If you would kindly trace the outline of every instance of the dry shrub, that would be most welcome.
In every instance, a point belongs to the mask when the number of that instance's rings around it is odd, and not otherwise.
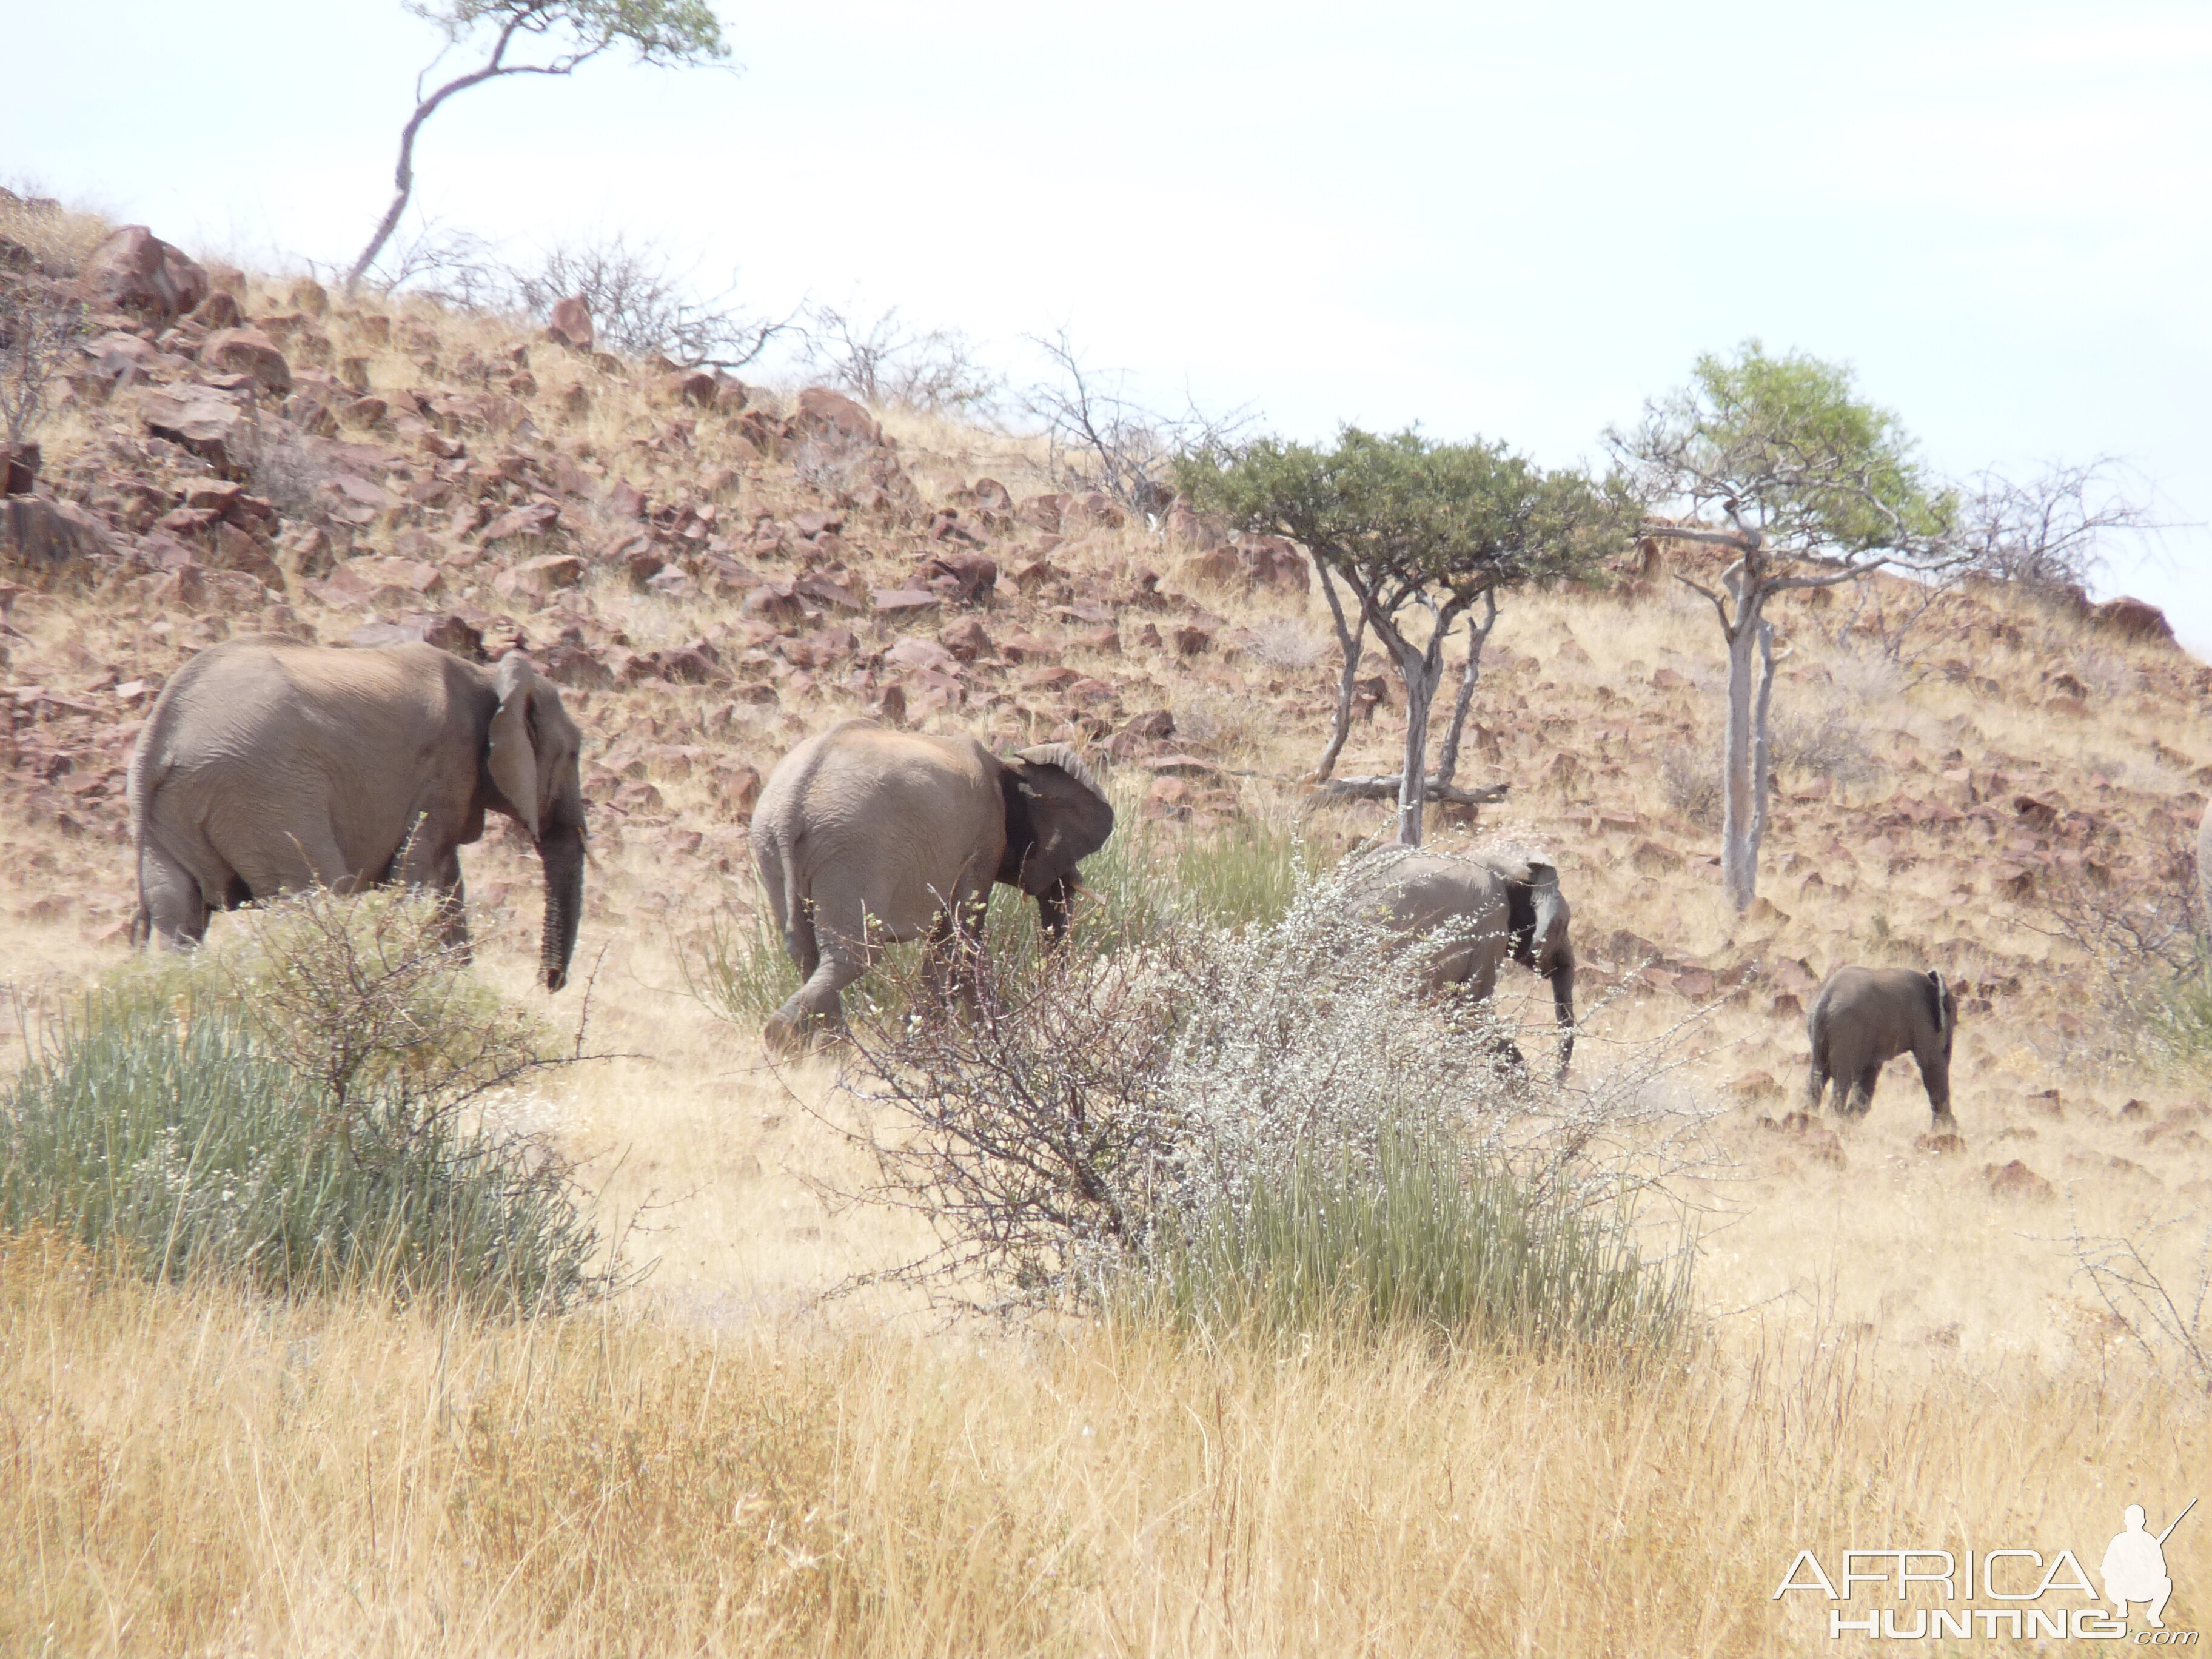
[[[1250,653],[1270,666],[1296,672],[1310,668],[1331,653],[1334,642],[1290,617],[1266,616],[1253,624]]]
[[[1796,709],[1777,710],[1769,715],[1769,750],[1772,766],[1846,785],[1866,781],[1879,772],[1861,724],[1847,708],[1831,705],[1815,714]]]
[[[939,1248],[900,1275],[971,1305],[1029,1313],[1133,1307],[1205,1327],[1324,1323],[1343,1312],[1376,1328],[1409,1322],[1457,1339],[1610,1337],[1628,1346],[1666,1341],[1677,1331],[1686,1283],[1637,1255],[1624,1160],[1645,1115],[1646,1079],[1616,1074],[1582,1089],[1555,1088],[1528,1077],[1487,1005],[1424,1008],[1395,938],[1361,915],[1343,875],[1302,882],[1280,920],[1234,930],[1193,926],[1101,957],[1066,951],[1008,964],[979,951],[965,964],[977,1006],[967,1018],[928,1008],[917,988],[902,1019],[861,1023],[842,1086],[884,1131],[866,1136],[883,1176],[862,1197],[918,1212],[938,1231]]]

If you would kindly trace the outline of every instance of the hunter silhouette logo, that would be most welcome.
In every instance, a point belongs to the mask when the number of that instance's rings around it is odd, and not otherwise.
[[[2163,1532],[2153,1536],[2146,1528],[2146,1510],[2139,1504],[2129,1504],[2124,1514],[2125,1529],[2112,1540],[2100,1565],[2106,1595],[2123,1622],[2128,1618],[2130,1602],[2148,1602],[2146,1622],[2154,1630],[2165,1629],[2161,1615],[2172,1589],[2163,1556],[2163,1544],[2197,1503],[2194,1497]]]
[[[1840,1571],[1832,1577],[1814,1551],[1799,1549],[1771,1599],[1779,1601],[1793,1592],[1812,1592],[1826,1599],[1831,1639],[1852,1632],[1874,1639],[1927,1640],[1939,1638],[2127,1640],[2138,1646],[2195,1646],[2199,1636],[2194,1630],[2167,1630],[2162,1616],[2173,1589],[2163,1546],[2198,1502],[2193,1497],[2162,1531],[2152,1533],[2143,1505],[2130,1504],[2099,1565],[2102,1594],[2075,1552],[2008,1548],[1958,1552],[1937,1548],[1850,1549],[1840,1553]],[[1907,1601],[1913,1584],[1924,1586],[1921,1606],[1883,1606],[1883,1601]],[[2143,1608],[2144,1627],[2130,1631],[2130,1607]],[[1867,1585],[1869,1605],[1850,1606]],[[2073,1606],[2045,1601],[2045,1596],[2075,1598]]]

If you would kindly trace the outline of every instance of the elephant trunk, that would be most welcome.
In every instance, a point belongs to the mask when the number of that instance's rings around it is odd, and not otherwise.
[[[1558,1075],[1563,1079],[1568,1069],[1574,1044],[1575,1027],[1574,999],[1575,962],[1571,954],[1565,954],[1557,963],[1551,976],[1556,1018],[1562,1033],[1558,1065]]]
[[[548,991],[562,989],[575,944],[582,908],[585,857],[584,837],[580,827],[550,826],[540,842],[539,850],[544,871],[545,902],[540,963]]]

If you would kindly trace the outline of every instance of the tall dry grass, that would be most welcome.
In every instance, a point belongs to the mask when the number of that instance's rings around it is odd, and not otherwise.
[[[2132,1378],[2065,1379],[2025,1363],[1982,1370],[1908,1360],[1832,1334],[1772,1340],[1651,1374],[1437,1355],[1421,1343],[1200,1347],[1103,1328],[1017,1340],[784,1322],[715,1334],[608,1313],[505,1328],[347,1302],[285,1307],[101,1279],[58,1247],[22,1242],[0,1260],[0,1647],[12,1652],[415,1654],[1109,1653],[1748,1655],[1828,1650],[1824,1604],[1769,1600],[1796,1549],[1891,1546],[2070,1547],[2092,1560],[2129,1500],[2167,1515],[2210,1446],[2200,1404]],[[2168,1547],[2179,1591],[2167,1622],[2188,1628],[2212,1571],[2212,1532],[2183,1530]]]

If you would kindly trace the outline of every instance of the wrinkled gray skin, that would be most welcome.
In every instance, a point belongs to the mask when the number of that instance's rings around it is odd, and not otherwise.
[[[1948,1076],[1957,1018],[1957,993],[1937,971],[1846,966],[1832,973],[1816,994],[1807,1018],[1812,1054],[1808,1089],[1808,1104],[1818,1110],[1831,1079],[1834,1085],[1834,1110],[1855,1116],[1867,1114],[1884,1064],[1907,1052],[1916,1060],[1936,1127],[1948,1130],[1955,1126],[1950,1111]]]
[[[580,918],[585,848],[578,758],[581,736],[554,689],[519,652],[486,671],[423,643],[364,650],[319,647],[277,638],[244,638],[218,645],[189,661],[167,685],[136,743],[128,781],[142,899],[133,936],[183,947],[202,939],[212,912],[317,884],[343,891],[392,881],[434,890],[446,905],[452,942],[467,944],[459,848],[481,839],[488,809],[517,819],[531,835],[544,863],[546,899],[540,965],[549,990],[563,986]]]
[[[1500,853],[1465,857],[1385,849],[1369,855],[1348,880],[1348,895],[1360,907],[1385,906],[1391,927],[1411,937],[1450,924],[1455,935],[1437,945],[1422,963],[1423,987],[1433,994],[1447,986],[1461,986],[1478,1001],[1492,998],[1500,968],[1507,956],[1550,981],[1561,1036],[1558,1075],[1565,1075],[1574,1044],[1574,989],[1576,959],[1571,933],[1571,909],[1560,890],[1553,866]],[[1518,1048],[1508,1043],[1513,1060],[1521,1061]]]
[[[864,973],[884,945],[928,937],[932,978],[946,989],[945,945],[957,928],[978,931],[994,881],[1037,898],[1042,925],[1054,941],[1064,936],[1079,862],[1106,842],[1115,821],[1099,781],[1070,750],[1050,744],[996,757],[972,738],[898,732],[866,720],[848,720],[801,744],[776,765],[763,790],[751,822],[750,841],[770,911],[805,983],[768,1021],[763,1038],[773,1054],[794,1052],[818,1029],[842,1024],[841,991]]]

